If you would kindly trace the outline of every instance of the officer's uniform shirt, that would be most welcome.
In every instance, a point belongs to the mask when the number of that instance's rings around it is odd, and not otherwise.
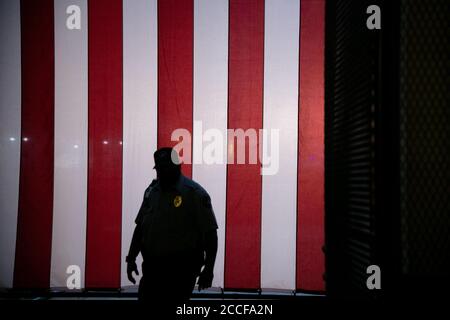
[[[211,200],[208,194],[199,184],[181,174],[175,186],[170,190],[163,192],[158,182],[154,180],[150,186],[146,189],[142,205],[135,222],[142,227],[142,236],[141,242],[143,257],[150,256],[168,256],[203,251],[202,235],[208,231],[217,229],[218,227],[214,213],[211,204]]]

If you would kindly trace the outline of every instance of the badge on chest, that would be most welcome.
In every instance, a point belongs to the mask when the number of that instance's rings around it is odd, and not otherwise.
[[[174,206],[178,208],[179,207],[181,206],[182,202],[182,197],[179,195],[175,196],[175,197],[173,201]]]

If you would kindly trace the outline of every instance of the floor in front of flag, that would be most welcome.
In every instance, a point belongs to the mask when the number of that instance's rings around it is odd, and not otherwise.
[[[49,292],[44,293],[34,292],[21,292],[3,293],[0,297],[0,299],[38,300],[137,300],[137,287],[129,286],[131,287],[125,287],[120,290],[110,291],[112,290],[88,290],[78,290],[71,291],[66,288],[54,288]],[[240,291],[223,290],[220,288],[210,288],[199,292],[194,288],[191,301],[212,300],[277,300],[294,299],[304,297],[315,298],[325,297],[325,294],[296,292],[287,290],[277,290],[245,291]]]

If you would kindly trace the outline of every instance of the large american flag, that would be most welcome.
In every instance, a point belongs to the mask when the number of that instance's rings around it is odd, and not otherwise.
[[[118,288],[131,285],[126,277],[125,259],[144,190],[154,177],[153,154],[157,147],[174,145],[170,135],[175,128],[187,128],[194,136],[201,134],[192,128],[194,121],[202,121],[203,129],[214,128],[224,132],[229,128],[280,129],[279,169],[276,175],[260,175],[261,164],[196,164],[183,166],[183,173],[199,182],[209,192],[218,223],[219,246],[213,286],[228,289],[252,289],[323,290],[324,194],[323,138],[324,0],[1,0],[0,5],[0,65],[1,141],[0,287],[33,288],[66,287],[68,265],[80,266],[83,288]],[[72,5],[79,7],[79,28],[69,28],[77,12]]]

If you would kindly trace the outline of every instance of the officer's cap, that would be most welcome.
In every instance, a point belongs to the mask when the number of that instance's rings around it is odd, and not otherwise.
[[[173,148],[169,147],[163,147],[154,152],[154,160],[155,164],[154,168],[167,167],[172,166],[176,166],[180,165],[180,163],[179,158],[177,153]]]

